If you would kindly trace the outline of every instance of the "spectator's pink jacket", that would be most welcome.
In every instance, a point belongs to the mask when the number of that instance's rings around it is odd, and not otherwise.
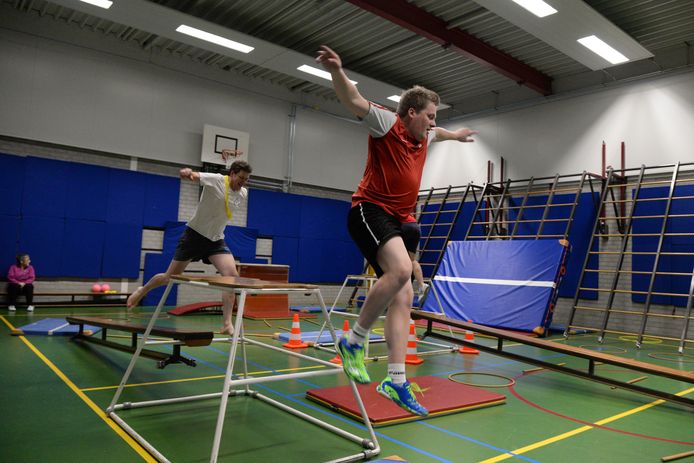
[[[25,268],[17,265],[11,265],[9,269],[7,277],[10,282],[17,284],[30,284],[34,282],[35,278],[35,272],[33,266],[30,265]]]

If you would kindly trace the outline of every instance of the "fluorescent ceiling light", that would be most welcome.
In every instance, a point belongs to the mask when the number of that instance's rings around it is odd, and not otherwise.
[[[541,18],[557,13],[557,10],[542,0],[514,0],[512,1],[524,8],[535,15]]]
[[[181,25],[175,30],[178,32],[231,49],[237,51],[244,53],[249,53],[254,50],[254,47],[249,46],[208,32],[185,25]]]
[[[629,61],[629,59],[621,53],[594,35],[592,35],[576,40],[581,44],[606,60],[612,64],[617,64]]]
[[[391,95],[393,96],[390,96],[386,99],[393,101],[397,103],[399,103],[400,99],[400,96],[396,95]]]
[[[79,0],[85,3],[92,4],[92,5],[106,9],[108,9],[112,6],[113,2],[109,0]]]
[[[329,72],[307,65],[303,65],[297,68],[298,70],[327,80],[332,80],[331,74]],[[356,81],[351,80],[349,81],[356,86],[357,82]]]

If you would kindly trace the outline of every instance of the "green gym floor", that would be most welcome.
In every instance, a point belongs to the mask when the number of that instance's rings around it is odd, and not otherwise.
[[[408,369],[408,376],[436,375],[446,378],[457,371],[491,373],[515,379],[515,386],[489,389],[506,395],[506,404],[375,429],[382,450],[377,459],[396,456],[410,462],[609,462],[614,463],[659,462],[662,456],[694,451],[694,409],[547,370],[523,373],[534,366],[483,353],[475,356],[447,353],[425,357],[425,363]],[[72,342],[68,336],[11,336],[12,329],[43,318],[61,318],[67,315],[98,315],[125,319],[124,309],[73,308],[38,308],[34,314],[0,312],[2,363],[0,367],[0,462],[57,462],[94,461],[99,463],[153,461],[152,457],[104,414],[129,362],[130,354],[97,345]],[[229,399],[219,461],[237,462],[315,463],[359,452],[361,447],[248,396]],[[130,424],[173,462],[208,462],[220,399],[211,400],[160,406],[121,412]],[[221,391],[228,350],[227,343],[214,343],[208,347],[182,348],[185,355],[198,360],[195,368],[177,364],[158,370],[153,359],[141,359],[136,366],[121,401],[137,401]],[[258,384],[254,389],[361,436],[366,434],[363,425],[303,398],[307,389],[347,384],[344,374]],[[687,355],[676,360],[674,343],[660,342],[645,344],[641,350],[613,335],[599,348],[595,335],[575,335],[566,340],[555,336],[554,340],[679,369],[693,369],[694,350],[688,348]],[[249,368],[252,372],[303,371],[315,364],[249,345]],[[219,315],[166,317],[157,324],[182,328],[215,330],[219,325]],[[505,344],[507,350],[584,369],[586,361],[521,345]],[[650,376],[639,383],[652,388],[694,397],[693,385]],[[245,321],[246,333],[267,334],[289,329],[291,320]],[[465,375],[466,381],[501,386],[508,381],[498,377]],[[596,367],[625,382],[639,375],[604,365]],[[384,377],[386,362],[368,363],[372,379]],[[302,332],[319,330],[315,320],[301,320]],[[327,360],[334,355],[310,348],[307,353]],[[385,354],[385,346],[372,343],[371,354]],[[129,338],[115,336],[118,332],[108,330],[110,339],[129,343]],[[132,317],[146,322],[146,309]],[[651,358],[648,354],[658,352],[671,360]],[[477,337],[477,342],[493,345],[495,341]],[[694,462],[694,456],[680,462]],[[420,344],[420,353],[428,349]]]

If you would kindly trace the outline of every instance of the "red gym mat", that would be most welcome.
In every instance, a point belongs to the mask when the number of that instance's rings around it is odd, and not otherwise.
[[[445,378],[430,376],[409,378],[410,382],[416,383],[424,392],[416,394],[420,403],[429,410],[429,417],[440,416],[505,403],[506,396],[494,392],[458,383]],[[421,419],[422,417],[410,414],[376,392],[377,381],[367,385],[357,385],[371,422],[374,427],[383,426]],[[306,397],[361,422],[361,415],[349,385],[330,388],[314,389],[306,391]]]

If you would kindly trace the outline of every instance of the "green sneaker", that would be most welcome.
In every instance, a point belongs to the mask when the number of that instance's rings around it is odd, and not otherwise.
[[[360,384],[367,384],[371,381],[364,363],[364,347],[359,345],[352,345],[348,343],[346,338],[343,335],[338,342],[337,349],[339,354],[342,359],[344,371],[349,378]]]
[[[428,410],[419,404],[414,393],[413,394],[411,385],[408,380],[402,384],[397,384],[393,383],[390,377],[386,377],[377,387],[377,392],[387,398],[394,402],[403,409],[413,414],[422,416],[426,416],[429,414]]]

